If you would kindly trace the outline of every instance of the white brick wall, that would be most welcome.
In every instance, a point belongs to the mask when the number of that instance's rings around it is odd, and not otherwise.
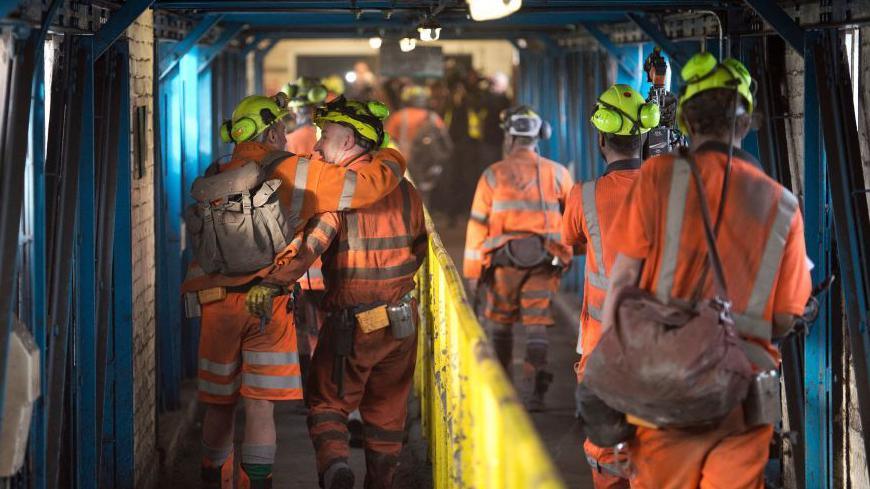
[[[132,188],[133,289],[134,355],[135,463],[135,486],[140,489],[152,486],[157,472],[156,429],[156,387],[155,340],[156,336],[155,289],[154,146],[153,115],[153,48],[154,44],[153,13],[148,9],[126,30],[130,45],[131,107],[147,106],[146,150],[143,159],[144,174],[142,178],[133,177]]]

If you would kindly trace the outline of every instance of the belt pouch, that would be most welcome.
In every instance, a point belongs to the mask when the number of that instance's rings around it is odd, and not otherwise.
[[[204,289],[197,292],[198,299],[201,305],[208,304],[213,302],[217,302],[225,299],[227,295],[227,289],[224,287],[211,287],[213,288]]]
[[[756,373],[751,381],[748,395],[743,404],[744,410],[744,420],[748,426],[755,426],[780,423],[782,417],[782,412],[780,384],[780,376],[777,370],[769,370]]]
[[[396,305],[387,306],[387,313],[389,317],[389,321],[391,326],[391,333],[395,339],[403,339],[413,334],[416,329],[414,318],[413,309],[409,302],[402,302]]]

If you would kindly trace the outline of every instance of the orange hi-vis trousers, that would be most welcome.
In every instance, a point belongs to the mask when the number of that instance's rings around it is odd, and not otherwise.
[[[224,300],[203,305],[202,310],[198,371],[198,393],[200,401],[215,404],[234,404],[240,395],[245,398],[277,401],[303,398],[295,328],[289,294],[273,298],[272,319],[261,333],[260,319],[249,314],[245,306],[245,293],[229,292]]]
[[[332,369],[335,361],[331,323],[328,318],[322,330],[318,346],[312,361],[312,371],[306,382],[306,403],[309,408],[308,423],[309,433],[315,449],[318,473],[322,475],[334,463],[347,463],[349,452],[347,417],[350,412],[359,409],[363,422],[366,463],[366,475],[365,488],[370,489],[387,489],[391,487],[403,443],[408,397],[412,383],[416,357],[417,341],[416,334],[397,340],[393,338],[390,326],[367,334],[356,328],[352,354],[346,358],[344,381],[344,398],[338,397],[337,386],[332,380]]]
[[[637,473],[631,482],[632,489],[764,489],[764,469],[769,457],[769,450],[773,432],[771,424],[748,428],[743,421],[743,408],[738,407],[715,429],[698,433],[679,430],[660,430],[638,427],[636,438],[630,442],[630,457]]]
[[[490,285],[486,290],[485,317],[500,324],[512,324],[518,321],[525,326],[540,325],[550,326],[554,322],[550,308],[551,300],[558,290],[560,281],[560,270],[548,265],[526,269],[504,266],[498,266],[494,268]]]

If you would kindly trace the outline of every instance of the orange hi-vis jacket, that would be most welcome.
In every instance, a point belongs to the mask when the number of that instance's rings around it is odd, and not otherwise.
[[[323,268],[327,291],[324,301],[324,308],[341,308],[364,304],[395,303],[414,288],[414,275],[422,263],[427,249],[427,239],[422,202],[416,190],[407,180],[403,180],[395,190],[372,206],[350,212],[326,213],[311,221],[306,229],[302,245],[296,259],[267,276],[264,282],[282,285],[296,280],[316,257],[323,254]],[[358,170],[371,165],[370,159],[366,156],[346,163],[349,168]]]
[[[781,185],[766,175],[752,156],[739,148],[735,148],[728,190],[717,242],[736,328],[744,339],[744,350],[756,366],[773,369],[779,358],[778,352],[771,342],[773,316],[777,313],[801,316],[811,292],[811,282],[804,238],[803,222],[797,198]],[[638,178],[608,232],[618,238],[613,241],[613,251],[644,261],[639,287],[654,293],[662,302],[690,300],[707,261],[707,251],[699,199],[693,183],[690,167],[672,154],[652,157],[642,167]],[[716,217],[721,201],[721,193],[727,158],[727,145],[711,142],[697,149],[693,156],[701,175],[711,215]],[[714,297],[713,274],[708,273],[702,291],[702,298]]]
[[[536,235],[546,238],[547,248],[552,255],[558,257],[565,266],[569,265],[572,255],[571,248],[561,242],[562,214],[573,180],[567,169],[560,164],[542,157],[534,151],[517,147],[503,160],[489,166],[480,177],[473,201],[467,229],[463,269],[464,277],[471,279],[478,279],[491,262],[491,253],[511,240]]]
[[[640,158],[615,161],[607,165],[604,174],[597,179],[576,184],[569,194],[563,219],[563,241],[566,245],[573,246],[577,252],[586,256],[583,298],[580,316],[581,328],[580,351],[586,356],[594,348],[601,336],[601,313],[608,285],[608,277],[616,256],[612,243],[621,238],[609,232],[614,218],[639,173],[641,162]]]
[[[286,151],[299,155],[309,155],[313,153],[317,140],[317,127],[311,124],[305,124],[286,135],[286,143],[285,147]]]
[[[406,154],[410,151],[417,134],[426,121],[431,119],[436,127],[443,128],[445,127],[444,121],[433,111],[424,108],[414,107],[406,107],[390,115],[384,124],[384,128],[398,148]]]
[[[276,257],[273,265],[252,274],[236,276],[216,274],[189,273],[188,278],[182,286],[182,292],[191,292],[213,287],[241,286],[266,275],[274,268],[293,258],[302,240],[301,232],[306,222],[313,216],[318,213],[362,208],[371,205],[394,190],[402,180],[406,165],[405,159],[398,151],[391,149],[382,149],[375,154],[370,164],[355,170],[327,163],[317,158],[310,159],[296,155],[290,157],[277,165],[272,178],[278,178],[283,182],[278,191],[280,201],[292,211],[300,214],[299,233],[285,250]],[[221,167],[222,171],[235,168],[251,161],[258,161],[271,151],[266,145],[256,142],[244,142],[235,147],[232,160]]]

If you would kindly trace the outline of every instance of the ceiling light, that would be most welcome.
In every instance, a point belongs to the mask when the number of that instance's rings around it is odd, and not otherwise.
[[[399,42],[400,50],[403,52],[409,52],[415,49],[416,45],[416,39],[408,37],[402,38]]]
[[[379,37],[371,37],[368,42],[369,42],[370,47],[373,49],[378,49],[381,47],[382,43],[382,39]]]
[[[345,75],[345,77],[344,77],[347,82],[352,84],[353,83],[357,80],[357,74],[353,71],[348,71]]]
[[[470,14],[473,20],[478,21],[486,21],[505,17],[517,11],[522,6],[522,0],[467,0],[469,7]]]
[[[441,27],[433,18],[429,17],[421,23],[417,28],[420,40],[425,42],[436,41],[440,38]]]

